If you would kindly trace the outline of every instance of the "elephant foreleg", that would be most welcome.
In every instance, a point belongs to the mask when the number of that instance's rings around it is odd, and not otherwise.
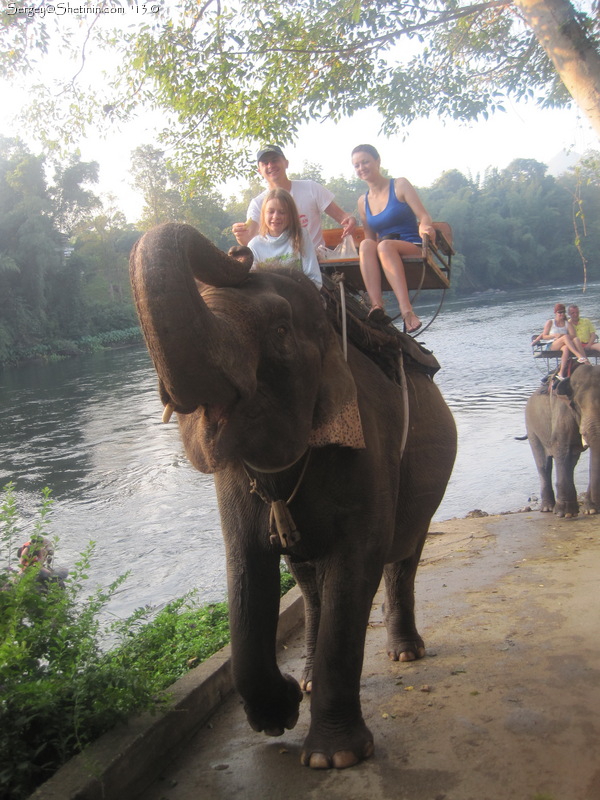
[[[546,451],[541,441],[534,434],[530,433],[529,440],[533,456],[535,461],[539,476],[541,485],[540,512],[552,512],[555,506],[555,496],[552,484],[552,456],[547,455]]]
[[[322,603],[314,664],[314,678],[311,696],[311,726],[303,747],[301,759],[303,764],[318,769],[336,768],[341,769],[353,766],[373,754],[373,738],[363,719],[360,702],[360,686],[366,631],[373,597],[381,576],[381,570],[370,570],[370,575],[365,574],[365,557],[355,553],[351,564],[334,555],[319,583],[323,586],[322,595],[327,600]]]
[[[305,613],[305,634],[306,656],[304,668],[300,681],[300,687],[309,694],[312,689],[312,678],[314,661],[319,625],[321,606],[316,578],[316,571],[314,565],[309,562],[293,562],[287,558],[288,566],[295,578],[303,594]]]
[[[232,668],[235,687],[243,699],[249,723],[254,730],[263,731],[268,735],[277,736],[294,727],[298,718],[298,710],[302,695],[297,682],[290,676],[281,674],[276,661],[276,635],[279,613],[279,560],[278,555],[257,551],[233,554],[230,547],[228,555],[228,588],[232,657]]]
[[[595,514],[600,513],[600,453],[596,447],[590,451],[589,479],[589,483],[585,498],[583,505],[583,512],[586,514]]]
[[[570,517],[577,516],[579,511],[579,506],[577,498],[577,493],[574,481],[574,469],[579,459],[580,453],[569,449],[567,452],[555,456],[557,500],[554,509],[554,513],[561,517]]]
[[[384,619],[386,627],[388,640],[387,649],[389,657],[396,661],[412,661],[426,656],[424,642],[417,630],[415,619],[415,608],[414,585],[416,573],[422,550],[422,546],[413,555],[403,560],[387,565],[384,570],[385,584],[385,594]]]

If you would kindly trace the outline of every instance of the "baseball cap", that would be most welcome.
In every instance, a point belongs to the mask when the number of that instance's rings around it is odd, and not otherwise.
[[[259,162],[266,154],[270,153],[274,153],[284,158],[285,158],[284,154],[282,150],[279,146],[273,145],[268,145],[259,150],[257,154],[257,161]]]
[[[565,305],[561,303],[557,303],[554,308],[554,312],[562,312],[566,311]]]

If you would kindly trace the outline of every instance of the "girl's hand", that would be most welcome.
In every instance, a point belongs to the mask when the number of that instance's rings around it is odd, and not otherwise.
[[[234,223],[232,227],[232,232],[238,243],[243,246],[247,245],[252,237],[250,227],[254,221],[249,218],[246,222]]]

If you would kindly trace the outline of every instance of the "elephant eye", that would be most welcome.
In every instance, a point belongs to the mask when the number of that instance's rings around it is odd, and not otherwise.
[[[279,325],[277,328],[277,332],[278,336],[282,338],[286,336],[288,334],[288,330],[287,326],[283,325]]]

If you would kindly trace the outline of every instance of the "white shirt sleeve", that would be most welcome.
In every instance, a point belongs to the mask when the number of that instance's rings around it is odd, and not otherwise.
[[[313,242],[307,229],[302,229],[303,241],[303,250],[302,263],[303,271],[315,284],[319,290],[322,286],[322,277],[316,251]]]
[[[266,192],[263,191],[262,193],[251,200],[248,207],[247,212],[247,219],[251,219],[259,223],[260,221],[261,210],[264,198]]]

